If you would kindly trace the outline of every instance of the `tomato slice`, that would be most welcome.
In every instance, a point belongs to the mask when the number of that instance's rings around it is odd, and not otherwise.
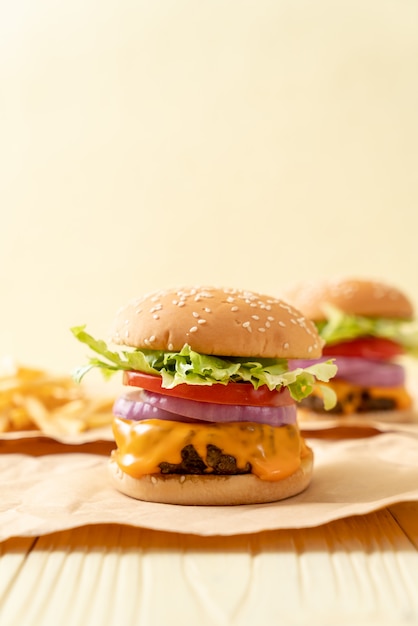
[[[163,388],[161,384],[162,380],[159,376],[151,375],[135,371],[124,371],[123,376],[123,384],[130,386],[139,387],[146,390],[175,397],[198,401],[218,404],[264,406],[284,406],[293,404],[294,402],[287,388],[283,387],[280,391],[271,391],[264,385],[256,390],[251,383],[236,383],[205,385],[196,385],[180,384],[171,389]]]
[[[345,356],[360,357],[370,359],[378,359],[387,360],[403,354],[404,350],[401,345],[396,342],[389,339],[373,337],[360,338],[323,347],[323,356]]]

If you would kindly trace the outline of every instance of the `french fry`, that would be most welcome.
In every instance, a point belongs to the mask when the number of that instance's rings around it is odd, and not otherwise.
[[[0,433],[33,430],[38,430],[47,435],[72,435],[111,424],[113,398],[95,398],[89,397],[83,387],[69,377],[55,376],[41,369],[22,366],[9,359],[2,359],[0,363]]]

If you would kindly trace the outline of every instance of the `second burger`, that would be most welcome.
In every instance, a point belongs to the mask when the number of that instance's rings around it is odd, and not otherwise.
[[[325,343],[323,350],[323,358],[334,358],[338,369],[337,374],[329,384],[337,394],[337,403],[328,416],[369,416],[374,419],[396,422],[410,422],[414,416],[414,401],[407,388],[406,370],[402,361],[405,356],[418,356],[418,326],[415,320],[412,302],[401,289],[380,280],[352,277],[342,277],[299,284],[285,291],[285,297],[315,323],[319,333]],[[302,420],[311,419],[324,414],[320,390],[316,390],[301,402],[301,410],[299,415]],[[295,360],[291,366],[304,366],[304,360]]]

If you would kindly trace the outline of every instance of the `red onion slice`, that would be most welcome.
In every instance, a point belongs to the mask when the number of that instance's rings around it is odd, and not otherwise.
[[[296,420],[296,404],[278,407],[225,405],[202,402],[178,398],[146,391],[136,391],[126,394],[117,399],[113,408],[114,414],[120,417],[137,420],[150,419],[166,419],[187,422],[201,421],[208,422],[254,422],[268,424],[272,426],[281,426],[287,424],[294,424]]]
[[[115,402],[113,408],[113,413],[117,416],[123,418],[135,420],[157,419],[164,420],[174,420],[184,422],[196,422],[200,420],[192,419],[178,415],[174,416],[173,414],[147,402],[133,399],[125,395],[118,398]]]
[[[386,361],[366,359],[359,357],[350,357],[338,356],[334,357],[338,370],[335,379],[343,379],[354,384],[370,387],[374,386],[381,387],[393,387],[405,385],[405,372],[402,365]],[[297,360],[289,361],[289,368],[293,369],[297,367],[307,367],[313,361]],[[329,356],[318,360],[320,362],[327,360]]]

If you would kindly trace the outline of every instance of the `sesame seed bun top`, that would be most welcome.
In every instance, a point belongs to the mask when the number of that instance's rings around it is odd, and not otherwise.
[[[414,312],[412,303],[405,294],[395,287],[376,280],[353,278],[340,278],[319,281],[300,283],[284,291],[282,295],[294,306],[298,308],[309,318],[315,321],[320,321],[325,319],[324,305],[330,304],[349,314],[371,317],[380,317],[402,319],[412,319]]]
[[[279,358],[317,358],[321,356],[323,343],[313,323],[307,319],[296,309],[280,299],[244,290],[210,287],[187,287],[156,291],[132,301],[118,311],[114,324],[111,339],[116,344],[143,349],[178,351],[187,343],[196,352],[221,356]]]

